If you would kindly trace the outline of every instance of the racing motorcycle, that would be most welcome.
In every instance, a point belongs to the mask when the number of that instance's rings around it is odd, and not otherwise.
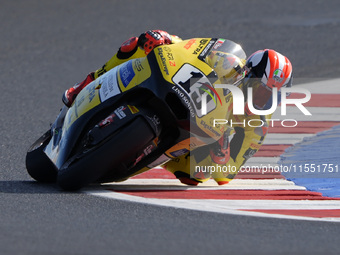
[[[30,146],[26,156],[26,168],[31,177],[40,182],[56,182],[63,190],[77,190],[89,184],[123,181],[133,176],[165,163],[190,151],[219,140],[226,128],[213,125],[211,119],[213,113],[224,117],[228,116],[230,90],[214,87],[214,83],[219,80],[213,68],[217,68],[218,61],[212,67],[207,58],[223,60],[223,69],[237,71],[239,60],[246,60],[246,54],[239,45],[229,40],[213,38],[195,38],[174,44],[158,46],[144,58],[132,59],[110,70],[86,86],[78,95],[70,108],[64,107],[49,130]],[[205,93],[205,100],[201,99]]]

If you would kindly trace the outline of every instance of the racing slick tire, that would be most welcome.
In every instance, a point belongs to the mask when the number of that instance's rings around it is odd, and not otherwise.
[[[29,175],[34,179],[39,182],[47,183],[51,183],[56,182],[57,178],[57,170],[54,164],[44,152],[44,149],[49,142],[51,138],[51,132],[49,129],[45,134],[40,137],[36,142],[32,144],[28,151],[26,155],[26,168]]]

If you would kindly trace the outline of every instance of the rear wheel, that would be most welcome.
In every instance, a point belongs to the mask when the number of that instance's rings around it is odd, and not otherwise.
[[[138,117],[127,125],[122,127],[111,137],[94,148],[85,148],[79,153],[64,164],[58,172],[57,183],[62,189],[72,191],[77,190],[91,183],[93,183],[111,171],[114,171],[121,167],[122,163],[129,163],[135,159],[136,159],[138,152],[144,149],[147,144],[155,138],[155,135],[149,123],[142,117]]]
[[[49,142],[51,138],[50,129],[45,134],[38,139],[29,149],[26,155],[26,167],[27,171],[31,177],[37,181],[42,182],[49,183],[56,182],[57,178],[57,172],[56,168],[53,163],[49,158],[43,151],[46,146]]]

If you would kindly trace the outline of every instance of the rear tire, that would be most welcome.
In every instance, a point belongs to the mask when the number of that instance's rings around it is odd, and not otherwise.
[[[153,130],[145,119],[141,117],[138,117],[126,126],[124,126],[114,135],[102,144],[95,148],[83,152],[82,156],[69,164],[66,162],[58,171],[57,183],[63,190],[73,191],[77,190],[91,183],[95,183],[99,179],[110,171],[113,171],[123,163],[127,163],[136,158],[138,152],[145,148],[146,145],[155,138]]]
[[[48,156],[43,151],[49,142],[51,138],[50,129],[45,134],[38,139],[29,149],[26,155],[26,168],[29,175],[34,179],[39,182],[50,183],[56,182],[57,178],[57,171],[55,166]]]

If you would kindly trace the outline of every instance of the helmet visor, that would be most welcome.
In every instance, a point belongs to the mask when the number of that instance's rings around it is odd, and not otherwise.
[[[258,79],[254,78],[252,78],[251,86],[252,88],[252,93],[253,97],[252,99],[254,108],[260,110],[268,110],[271,106],[269,103],[270,100],[271,102],[272,93],[272,89],[266,85]]]

